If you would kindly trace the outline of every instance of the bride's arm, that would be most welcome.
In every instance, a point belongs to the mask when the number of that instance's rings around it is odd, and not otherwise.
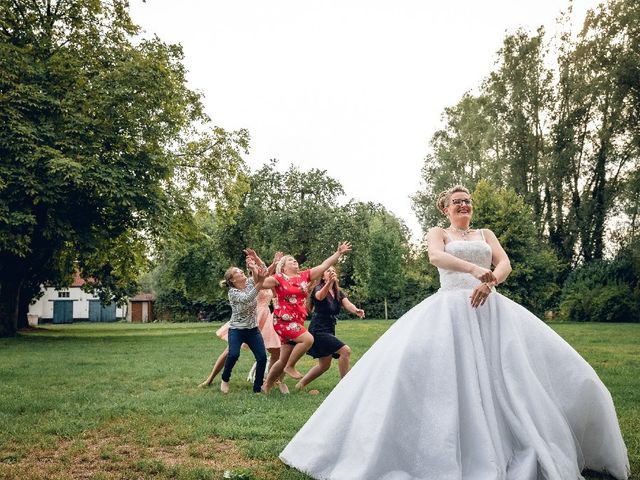
[[[448,253],[444,249],[445,241],[444,236],[445,234],[443,229],[439,227],[432,227],[427,234],[427,240],[429,260],[434,266],[448,270],[469,273],[483,282],[495,281],[495,275],[489,270],[469,262],[456,257]]]
[[[494,266],[493,272],[496,278],[495,285],[503,283],[512,271],[509,258],[506,252],[505,252],[496,236],[491,230],[483,229],[487,243],[489,244],[492,250],[492,263]]]

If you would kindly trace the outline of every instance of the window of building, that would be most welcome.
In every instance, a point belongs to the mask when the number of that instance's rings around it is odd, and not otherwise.
[[[70,292],[68,291],[59,291],[58,294],[58,298],[69,298],[70,296]]]

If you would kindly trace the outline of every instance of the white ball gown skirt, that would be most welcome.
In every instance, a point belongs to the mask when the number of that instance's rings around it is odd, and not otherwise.
[[[283,462],[317,479],[328,480],[406,480],[413,479],[446,480],[450,479],[479,480],[566,480],[581,479],[584,468],[607,473],[618,479],[627,479],[629,474],[627,454],[610,394],[590,365],[563,339],[526,309],[498,293],[491,293],[484,306],[474,309],[469,305],[470,288],[439,291],[416,306],[397,321],[362,357],[346,377],[335,388],[279,456]]]

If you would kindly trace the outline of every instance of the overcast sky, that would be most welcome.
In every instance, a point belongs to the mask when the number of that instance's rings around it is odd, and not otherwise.
[[[421,232],[408,197],[420,188],[420,174],[430,137],[441,124],[442,109],[455,104],[466,91],[476,88],[491,70],[505,34],[522,26],[533,31],[543,24],[549,33],[554,32],[557,15],[569,4],[564,0],[441,0],[321,0],[224,0],[131,0],[132,19],[144,28],[146,35],[157,34],[163,41],[183,44],[190,87],[203,92],[205,108],[215,124],[230,130],[247,127],[252,137],[250,155],[245,159],[254,171],[271,158],[278,159],[283,170],[293,163],[303,169],[320,168],[342,183],[348,199],[379,202],[405,221],[418,239]],[[596,6],[597,0],[574,0],[574,19],[582,20],[587,9]]]

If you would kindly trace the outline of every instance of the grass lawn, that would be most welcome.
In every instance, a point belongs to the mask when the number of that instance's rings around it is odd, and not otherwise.
[[[302,394],[281,395],[276,388],[269,397],[253,394],[245,377],[254,359],[244,350],[231,382],[231,393],[225,396],[218,391],[218,378],[210,389],[197,389],[197,384],[205,378],[225,343],[213,337],[218,324],[152,324],[148,325],[79,323],[70,325],[50,325],[24,332],[15,339],[0,339],[0,479],[82,478],[91,479],[138,478],[219,479],[226,475],[238,479],[304,479],[309,477],[283,466],[276,456],[337,383],[337,365],[311,385],[322,392],[317,396]],[[613,395],[635,478],[640,480],[640,325],[558,323],[551,326],[592,364]],[[388,321],[342,321],[338,327],[339,336],[352,347],[354,361],[391,325]],[[307,357],[299,365],[302,371],[311,367],[313,360]]]

